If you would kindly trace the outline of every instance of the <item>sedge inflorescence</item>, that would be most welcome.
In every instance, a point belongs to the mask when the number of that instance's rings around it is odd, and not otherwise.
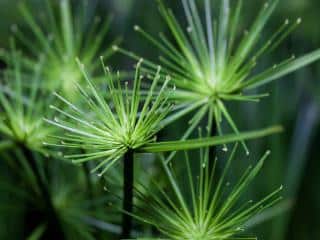
[[[152,85],[142,100],[141,83],[143,76],[140,71],[140,67],[143,60],[140,60],[136,67],[136,71],[132,90],[129,90],[128,81],[123,88],[120,82],[119,73],[115,79],[107,66],[101,60],[105,71],[107,87],[106,91],[111,101],[106,99],[92,82],[86,72],[84,65],[79,62],[79,65],[88,85],[88,91],[77,84],[80,96],[81,95],[84,101],[84,106],[79,107],[69,101],[56,93],[54,94],[67,105],[70,111],[66,111],[56,106],[50,107],[64,118],[56,117],[50,120],[46,118],[46,121],[66,131],[65,136],[60,136],[54,137],[61,142],[53,145],[71,148],[77,148],[82,149],[87,152],[79,154],[67,155],[64,157],[73,159],[73,163],[81,163],[92,160],[102,160],[93,170],[94,172],[101,169],[100,175],[107,171],[111,166],[129,150],[134,150],[146,144],[156,140],[155,135],[163,126],[161,122],[171,110],[172,104],[168,104],[167,87],[170,77],[167,76],[165,81],[157,95],[153,94],[162,76],[160,74],[161,68],[159,68],[153,79]]]
[[[4,134],[16,144],[22,144],[35,151],[45,151],[43,147],[42,142],[46,140],[47,137],[57,131],[56,127],[50,126],[48,127],[43,121],[43,112],[46,111],[47,107],[52,101],[51,97],[44,99],[45,93],[41,89],[41,76],[44,62],[40,61],[35,65],[34,65],[32,70],[27,72],[23,70],[23,55],[15,47],[14,42],[11,42],[11,49],[7,57],[7,62],[8,66],[6,70],[2,72],[0,90],[0,132]]]
[[[25,47],[29,55],[21,55],[14,47],[12,51],[0,51],[0,55],[8,66],[1,76],[0,91],[0,150],[13,146],[20,150],[17,155],[18,171],[27,174],[18,180],[24,183],[22,194],[28,197],[29,182],[40,195],[30,199],[33,207],[44,200],[54,213],[44,216],[50,220],[57,215],[54,224],[41,223],[40,227],[46,231],[62,222],[64,232],[69,227],[64,223],[69,221],[80,235],[90,239],[96,237],[96,232],[91,231],[91,225],[107,226],[98,217],[118,225],[118,216],[102,216],[100,206],[108,202],[100,198],[101,177],[106,173],[115,178],[117,185],[113,195],[119,192],[119,182],[123,189],[122,214],[122,236],[127,239],[132,232],[132,217],[154,226],[169,239],[208,240],[257,239],[243,235],[247,222],[263,211],[275,205],[280,199],[281,187],[256,202],[244,200],[249,187],[261,170],[271,151],[266,152],[258,162],[245,170],[233,185],[226,180],[231,173],[234,180],[237,174],[231,167],[237,154],[237,143],[229,154],[226,144],[240,142],[248,155],[249,150],[244,141],[282,131],[281,127],[241,133],[228,108],[228,102],[256,102],[269,94],[263,94],[248,92],[286,75],[320,58],[320,49],[299,58],[292,56],[265,69],[258,62],[276,49],[280,44],[301,22],[300,18],[293,21],[286,20],[266,40],[260,39],[279,1],[270,0],[264,4],[249,29],[241,33],[241,14],[244,1],[238,0],[233,8],[228,0],[218,0],[217,14],[212,9],[212,0],[180,0],[186,17],[184,23],[159,0],[159,8],[170,36],[160,33],[159,37],[154,37],[137,25],[133,28],[161,51],[160,64],[145,59],[116,45],[102,52],[100,72],[97,54],[100,50],[109,27],[109,21],[86,22],[83,8],[77,13],[71,6],[71,0],[59,0],[57,7],[46,0],[45,24],[41,23],[23,3],[20,9],[28,27],[29,37],[24,29],[14,25],[12,29],[20,44]],[[131,81],[123,81],[120,72],[114,72],[104,62],[116,50],[138,61]],[[186,116],[191,116],[180,140],[157,141],[157,134],[166,126]],[[156,161],[149,161],[151,167],[146,172],[134,162],[142,155],[138,153],[161,153],[151,157],[160,162],[164,170],[164,179],[158,174]],[[184,161],[172,160],[178,151],[200,149],[199,157],[191,161],[187,152]],[[83,173],[71,173],[60,161],[61,157],[83,166]],[[123,173],[108,171],[123,158]],[[48,154],[47,145],[57,149],[59,154]],[[223,120],[234,134],[224,134]],[[32,151],[43,153],[53,161],[42,162],[43,156]],[[190,139],[198,126],[200,138]],[[216,145],[223,145],[224,152],[216,151]],[[98,218],[88,218],[88,212],[96,214]],[[119,206],[119,197],[116,204],[108,203],[113,208]],[[221,161],[220,154],[227,157],[226,162]],[[157,178],[153,186],[151,178],[152,174]],[[81,191],[85,181],[88,191]],[[90,175],[90,171],[97,173],[99,177]],[[220,162],[226,166],[219,170]],[[204,126],[206,137],[201,135]],[[136,211],[131,211],[136,203]],[[144,183],[138,186],[137,180]],[[31,231],[37,235],[37,229]],[[203,12],[198,8],[203,5]],[[57,165],[50,165],[56,160]]]
[[[243,202],[242,198],[248,188],[260,171],[270,151],[266,152],[256,165],[248,167],[241,176],[239,180],[233,186],[227,181],[228,173],[230,173],[232,162],[235,157],[237,149],[237,143],[230,154],[221,173],[217,179],[216,174],[218,174],[216,160],[214,164],[210,166],[209,161],[209,153],[208,149],[204,149],[200,150],[200,158],[195,162],[199,165],[196,168],[193,163],[189,158],[188,154],[185,154],[185,160],[186,178],[180,182],[168,165],[164,165],[164,167],[168,182],[168,188],[156,185],[156,192],[150,189],[151,195],[140,191],[136,192],[137,198],[141,200],[150,202],[145,209],[139,209],[135,215],[137,219],[155,226],[170,239],[205,240],[257,239],[254,237],[244,237],[243,232],[247,221],[255,216],[265,209],[272,206],[282,199],[279,195],[283,187],[277,189],[260,200],[255,202],[251,200]],[[179,166],[183,163],[179,161]]]
[[[249,29],[239,35],[243,0],[238,0],[234,7],[230,7],[230,0],[219,0],[220,10],[216,15],[212,10],[212,0],[199,1],[205,6],[203,12],[199,11],[199,6],[195,0],[181,0],[185,15],[186,23],[180,22],[171,9],[167,9],[162,1],[158,1],[160,12],[168,28],[170,36],[160,33],[159,37],[154,37],[145,31],[139,26],[134,26],[134,30],[138,32],[160,51],[159,61],[163,67],[162,73],[170,75],[172,79],[171,84],[178,89],[171,96],[180,106],[184,106],[184,115],[195,110],[197,122],[191,125],[184,138],[188,136],[201,120],[206,118],[215,125],[219,134],[223,135],[222,121],[225,120],[235,133],[239,133],[238,128],[231,115],[227,105],[230,101],[258,102],[262,97],[268,96],[268,93],[258,94],[247,94],[248,90],[256,88],[277,79],[319,59],[320,51],[318,50],[299,58],[292,56],[279,63],[275,64],[259,73],[255,71],[259,61],[277,48],[280,44],[301,22],[300,17],[295,21],[285,20],[275,32],[266,40],[260,39],[279,1],[277,0],[267,1],[264,5]],[[152,61],[145,61],[142,69],[148,73],[153,73],[156,69],[157,64]],[[136,59],[140,57],[119,47],[114,47],[115,50]],[[243,146],[248,154],[249,152],[246,144],[242,141]]]
[[[97,70],[99,69],[98,52],[106,58],[112,54],[112,50],[108,48],[101,52],[102,45],[110,26],[110,19],[103,19],[96,17],[91,21],[87,22],[86,10],[87,6],[83,1],[78,8],[72,8],[70,0],[65,0],[57,1],[58,3],[54,4],[48,0],[45,0],[43,10],[47,19],[42,19],[44,24],[38,23],[36,17],[32,15],[32,11],[24,4],[19,5],[20,11],[25,20],[28,31],[32,34],[29,38],[22,26],[12,25],[12,30],[15,36],[19,41],[29,52],[33,57],[25,57],[23,63],[27,67],[31,68],[38,60],[39,56],[45,59],[46,63],[43,67],[43,76],[46,80],[42,87],[53,91],[62,91],[65,97],[71,99],[75,100],[76,89],[73,82],[81,83],[82,79],[82,75],[74,59],[79,58],[87,66],[87,70],[91,77],[99,79],[101,75]],[[117,38],[113,43],[120,42]]]

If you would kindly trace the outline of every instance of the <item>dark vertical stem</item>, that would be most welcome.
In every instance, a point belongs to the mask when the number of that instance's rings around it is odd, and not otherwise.
[[[48,236],[51,236],[47,239],[63,239],[64,236],[61,224],[56,213],[56,211],[52,201],[50,193],[45,183],[37,166],[36,161],[33,154],[28,148],[23,145],[21,145],[21,149],[31,168],[33,173],[34,173],[35,179],[40,191],[41,196],[43,199],[46,205],[46,209],[48,224]]]
[[[130,149],[124,156],[124,161],[123,176],[124,180],[123,191],[124,189],[123,209],[125,212],[122,216],[122,233],[121,237],[122,239],[126,239],[130,238],[131,231],[132,227],[132,217],[125,213],[132,213],[133,207],[133,193],[134,171],[134,152]]]

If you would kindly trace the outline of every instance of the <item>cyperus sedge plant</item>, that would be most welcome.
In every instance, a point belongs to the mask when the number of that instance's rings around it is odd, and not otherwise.
[[[33,174],[30,174],[27,164],[20,166],[15,166],[15,170],[10,168],[11,174],[17,181],[11,181],[2,175],[0,187],[1,191],[5,191],[11,194],[10,202],[3,202],[2,206],[2,210],[12,213],[12,202],[16,200],[23,206],[15,206],[15,213],[19,214],[21,219],[25,219],[25,223],[20,228],[23,232],[23,239],[44,239],[49,240],[64,239],[68,240],[81,239],[97,239],[96,236],[97,231],[104,232],[97,222],[102,222],[115,216],[105,210],[108,198],[103,191],[95,191],[95,197],[93,200],[88,193],[93,190],[85,187],[85,180],[86,176],[77,168],[70,164],[57,159],[50,159],[49,164],[47,158],[40,155],[36,155],[37,163],[37,167],[43,174],[48,192],[56,214],[57,222],[52,221],[55,219],[48,207],[47,200],[39,190],[39,185],[33,181]],[[57,231],[61,225],[61,232]],[[13,158],[9,158],[12,164]],[[90,187],[100,187],[99,185]],[[22,157],[21,162],[25,161]]]
[[[115,80],[113,75],[102,59],[102,63],[106,76],[107,89],[101,91],[90,79],[83,64],[78,60],[79,67],[87,83],[87,89],[77,84],[76,85],[84,103],[79,106],[69,101],[55,92],[56,97],[64,103],[65,107],[50,105],[57,115],[52,119],[44,119],[50,124],[64,130],[65,136],[52,136],[56,142],[44,142],[45,145],[74,149],[81,149],[85,152],[74,154],[64,154],[65,159],[72,159],[73,163],[80,164],[90,161],[101,161],[91,170],[101,176],[123,157],[124,161],[124,210],[130,213],[132,208],[134,155],[135,152],[158,152],[182,150],[227,143],[240,140],[260,137],[281,131],[280,127],[274,127],[240,134],[184,141],[156,142],[156,133],[169,123],[167,119],[173,106],[168,100],[171,90],[166,88],[171,78],[167,75],[160,91],[155,94],[155,90],[162,77],[160,66],[154,77],[152,84],[146,95],[141,96],[141,82],[143,78],[140,71],[142,60],[138,61],[132,90],[129,90],[129,84],[121,85],[119,75]],[[123,237],[130,236],[131,217],[125,214],[123,218]],[[108,93],[108,97],[104,97],[103,92]]]
[[[11,50],[7,52],[7,68],[1,72],[0,81],[0,152],[7,154],[1,158],[2,162],[6,161],[10,167],[11,173],[17,180],[15,183],[3,178],[0,188],[11,193],[13,197],[28,206],[27,211],[20,210],[27,223],[24,227],[25,235],[33,239],[37,236],[47,239],[73,239],[77,238],[86,239],[93,239],[92,228],[83,220],[89,218],[93,221],[98,221],[101,216],[106,218],[106,214],[99,213],[99,217],[92,209],[92,204],[97,212],[105,207],[106,201],[101,201],[101,195],[96,194],[96,200],[100,203],[92,202],[88,193],[94,189],[83,191],[84,175],[77,169],[70,169],[69,164],[53,158],[54,154],[42,144],[51,135],[56,134],[59,129],[44,122],[43,115],[53,118],[53,114],[48,107],[57,99],[41,87],[42,78],[43,60],[34,65],[34,69],[30,72],[23,69],[23,56],[15,47],[14,42],[11,41]],[[12,203],[8,208],[12,209]],[[35,215],[39,216],[35,220]]]
[[[102,56],[101,61],[104,69],[107,88],[102,91],[91,81],[84,64],[77,60],[80,69],[87,83],[87,89],[75,83],[79,94],[82,98],[84,104],[73,103],[57,93],[53,94],[67,106],[63,107],[52,105],[49,106],[57,113],[53,119],[46,118],[45,121],[55,126],[64,130],[66,134],[63,136],[51,136],[55,139],[61,141],[58,143],[52,143],[44,142],[45,145],[49,144],[53,146],[74,149],[81,149],[89,151],[88,153],[65,155],[64,157],[68,159],[72,159],[73,163],[78,164],[94,160],[98,161],[102,160],[91,172],[97,172],[101,176],[122,157],[129,151],[144,152],[163,152],[175,150],[181,150],[192,149],[207,146],[228,143],[241,140],[261,137],[281,131],[281,127],[277,126],[256,131],[233,135],[227,135],[222,137],[195,139],[191,139],[187,141],[178,141],[156,142],[156,133],[168,124],[167,118],[171,118],[170,112],[174,105],[167,100],[174,89],[167,88],[170,78],[166,76],[159,92],[154,92],[162,78],[160,65],[153,79],[152,84],[145,97],[141,92],[141,83],[144,76],[141,73],[142,58],[137,64],[132,91],[127,81],[122,87],[119,76],[115,77],[104,63]],[[107,92],[108,98],[102,94]],[[57,116],[61,114],[61,118]]]
[[[140,33],[161,52],[160,63],[163,67],[162,73],[172,76],[170,84],[178,88],[171,97],[176,100],[178,104],[184,107],[179,113],[183,115],[196,110],[196,120],[182,138],[186,138],[206,115],[209,123],[215,123],[218,133],[222,134],[221,121],[225,119],[234,132],[238,133],[238,129],[227,108],[226,103],[230,101],[237,101],[256,102],[267,94],[250,95],[245,92],[280,78],[319,59],[320,55],[320,49],[299,58],[293,56],[258,73],[252,74],[258,62],[263,56],[272,52],[301,22],[300,18],[291,23],[288,19],[264,42],[260,38],[266,25],[279,1],[271,0],[266,2],[249,29],[242,35],[238,37],[243,0],[238,0],[234,8],[230,8],[229,0],[220,0],[220,11],[217,18],[213,16],[211,0],[202,0],[204,7],[204,13],[199,11],[195,0],[181,0],[185,13],[187,26],[185,31],[184,23],[180,23],[172,11],[167,9],[163,3],[159,0],[160,12],[169,29],[171,36],[167,38],[162,32],[158,37],[154,37],[147,33],[139,25],[133,28]],[[154,62],[145,60],[143,70],[151,74],[156,71],[157,66]],[[135,54],[115,46],[113,49],[134,58],[140,58]],[[242,143],[245,149],[249,152],[243,141]]]
[[[67,119],[56,117],[52,120],[46,119],[46,121],[71,133],[71,135],[61,136],[56,137],[62,142],[58,146],[70,148],[81,148],[90,152],[74,155],[66,155],[65,158],[71,158],[74,163],[81,163],[92,160],[99,160],[104,159],[93,169],[93,173],[99,171],[99,175],[103,174],[114,164],[129,151],[133,151],[147,144],[155,141],[155,134],[161,129],[159,124],[166,116],[169,113],[172,106],[167,102],[167,98],[164,93],[169,80],[166,76],[166,80],[156,98],[154,99],[154,90],[160,79],[160,67],[155,77],[151,87],[140,111],[140,89],[141,81],[143,77],[140,73],[140,66],[142,61],[138,62],[134,81],[133,92],[129,92],[128,81],[122,88],[119,77],[114,78],[111,72],[102,60],[103,67],[105,71],[107,84],[107,89],[105,89],[111,99],[110,104],[89,78],[84,65],[78,61],[79,66],[88,85],[89,92],[79,85],[77,85],[80,94],[84,99],[87,109],[83,110],[56,93],[54,94],[65,103],[70,108],[71,112],[64,111],[56,106],[49,106],[59,114],[61,114]]]
[[[91,76],[98,78],[102,75],[97,72],[97,67],[101,65],[97,60],[99,55],[103,55],[106,58],[111,56],[112,52],[110,48],[104,48],[102,51],[102,45],[108,31],[110,24],[110,19],[102,19],[98,17],[91,21],[85,10],[87,8],[86,1],[81,1],[78,11],[72,10],[70,0],[61,0],[57,1],[58,7],[49,0],[44,1],[46,7],[44,8],[46,19],[38,19],[33,15],[31,10],[24,4],[20,4],[20,11],[23,16],[28,27],[28,31],[32,34],[29,38],[23,29],[13,24],[12,30],[21,44],[25,46],[33,58],[25,58],[25,65],[32,67],[37,60],[39,55],[43,55],[46,62],[43,75],[46,79],[45,83],[41,86],[53,91],[61,90],[65,97],[73,98],[75,93],[74,81],[80,83],[82,76],[74,60],[77,56],[87,66],[87,70]]]
[[[47,152],[42,143],[50,135],[58,130],[52,126],[46,126],[42,119],[45,112],[53,99],[52,97],[47,97],[48,93],[42,91],[40,86],[42,81],[41,74],[44,62],[40,61],[33,66],[33,70],[29,72],[23,71],[22,66],[22,55],[15,47],[12,41],[12,48],[7,55],[7,60],[8,68],[2,72],[0,94],[0,131],[6,141],[9,141],[13,144],[22,145],[30,150],[39,151],[46,154]]]
[[[74,163],[81,163],[95,159],[102,160],[93,170],[93,172],[98,171],[100,176],[104,173],[122,157],[124,157],[124,210],[131,212],[132,205],[134,150],[155,140],[155,135],[160,129],[160,122],[170,111],[171,106],[167,102],[164,93],[170,77],[167,77],[162,89],[155,99],[153,99],[153,92],[160,78],[160,67],[154,79],[153,84],[143,104],[142,110],[138,113],[140,105],[140,88],[142,77],[140,74],[140,65],[142,61],[138,62],[134,83],[132,96],[130,96],[127,82],[124,89],[120,85],[120,80],[118,75],[115,83],[110,71],[104,64],[102,59],[103,69],[105,70],[108,89],[113,104],[108,103],[89,79],[83,64],[79,63],[82,72],[88,84],[91,93],[89,96],[79,84],[78,87],[87,105],[90,112],[81,110],[77,107],[62,97],[57,95],[60,99],[68,105],[72,111],[71,113],[66,112],[54,106],[50,107],[65,116],[67,120],[55,118],[54,121],[46,120],[50,123],[71,132],[64,137],[58,137],[61,141],[61,146],[66,147],[77,148],[87,150],[84,153],[65,156],[67,158],[72,158]],[[123,237],[129,237],[131,226],[131,218],[124,214],[123,219]]]
[[[282,198],[278,195],[282,189],[282,186],[258,201],[243,201],[241,200],[249,186],[260,171],[270,151],[267,151],[255,166],[249,166],[244,172],[240,178],[233,186],[226,180],[236,154],[237,146],[236,143],[219,177],[215,176],[217,164],[217,159],[212,167],[208,164],[209,156],[209,149],[200,149],[200,157],[196,163],[198,164],[197,171],[192,171],[194,165],[190,162],[187,152],[185,155],[185,164],[186,178],[181,183],[178,178],[162,158],[164,168],[169,184],[169,188],[160,187],[156,185],[156,190],[149,189],[153,194],[147,198],[142,192],[136,191],[136,197],[143,201],[149,201],[145,209],[138,209],[134,215],[139,220],[153,225],[165,235],[168,239],[205,240],[225,240],[242,239],[253,240],[258,238],[252,237],[245,237],[243,234],[246,222],[259,213],[277,203]],[[179,165],[184,164],[179,161]]]
[[[43,121],[43,114],[47,111],[47,107],[54,98],[48,97],[48,93],[41,88],[43,60],[33,66],[33,70],[31,72],[23,70],[23,58],[20,52],[17,51],[13,41],[12,45],[9,56],[7,53],[7,62],[8,66],[2,74],[0,92],[0,128],[1,138],[10,143],[8,146],[8,153],[13,157],[13,161],[8,165],[13,165],[19,169],[18,176],[22,178],[21,181],[28,185],[28,189],[34,191],[33,196],[37,199],[41,199],[49,216],[48,219],[47,228],[56,236],[63,237],[63,231],[55,207],[44,179],[37,160],[40,156],[35,152],[40,152],[42,157],[49,154],[48,150],[43,146],[42,142],[46,140],[48,136],[56,132],[58,130],[52,126],[47,126]],[[40,165],[43,166],[44,162]]]

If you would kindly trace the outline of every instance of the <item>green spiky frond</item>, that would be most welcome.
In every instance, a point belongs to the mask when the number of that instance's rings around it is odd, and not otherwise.
[[[141,104],[140,86],[143,77],[140,73],[141,60],[137,65],[132,93],[128,88],[128,82],[122,87],[118,76],[115,82],[109,68],[102,64],[105,70],[108,92],[110,94],[111,102],[107,102],[101,94],[102,91],[97,89],[90,80],[83,64],[79,63],[82,72],[87,82],[89,91],[78,85],[79,93],[83,98],[86,103],[86,108],[79,107],[71,103],[60,95],[54,94],[60,99],[69,107],[70,111],[67,112],[54,105],[50,107],[64,117],[60,118],[56,117],[52,120],[45,120],[50,123],[65,130],[65,136],[56,137],[62,142],[56,146],[84,149],[88,153],[64,156],[73,159],[73,163],[81,163],[92,160],[104,159],[94,170],[102,169],[101,175],[130,149],[134,150],[144,145],[155,141],[155,135],[161,128],[161,122],[167,115],[170,111],[172,106],[167,103],[166,88],[170,78],[167,77],[158,94],[154,96],[154,92],[161,77],[159,67],[147,96]]]
[[[61,89],[67,97],[73,98],[75,91],[73,82],[81,82],[82,76],[75,61],[76,58],[80,58],[83,63],[87,65],[87,71],[94,76],[99,64],[98,57],[98,53],[106,58],[112,54],[109,48],[101,49],[104,40],[110,24],[110,19],[106,20],[97,17],[92,21],[88,21],[85,10],[88,6],[82,6],[85,2],[80,3],[78,11],[72,8],[69,0],[63,0],[57,1],[60,6],[54,6],[51,1],[45,0],[44,3],[46,7],[44,10],[46,19],[38,19],[32,15],[32,11],[24,4],[19,7],[31,34],[30,38],[25,32],[28,30],[20,30],[17,25],[12,27],[14,34],[32,55],[35,59],[25,59],[25,65],[32,67],[40,54],[44,56],[46,63],[44,66],[44,74],[46,81],[43,87],[53,90]]]
[[[256,102],[267,94],[252,95],[244,94],[245,90],[252,89],[279,78],[319,59],[320,55],[320,50],[315,51],[300,58],[291,57],[264,70],[257,74],[253,74],[258,61],[265,55],[270,53],[301,23],[301,19],[291,22],[287,20],[270,36],[268,40],[259,44],[266,25],[279,1],[271,0],[264,4],[261,10],[249,29],[245,34],[238,36],[240,31],[239,27],[241,19],[242,0],[238,0],[234,8],[230,8],[228,0],[220,0],[220,13],[215,15],[212,11],[212,0],[203,0],[204,12],[199,11],[195,0],[181,0],[185,13],[187,26],[185,31],[184,25],[179,22],[172,11],[167,9],[160,0],[159,6],[161,14],[169,29],[171,36],[167,37],[162,33],[156,38],[147,33],[140,26],[134,26],[135,30],[143,35],[148,41],[156,46],[161,52],[160,61],[163,68],[162,73],[172,77],[171,84],[177,88],[172,97],[186,107],[179,114],[186,114],[197,109],[194,119],[198,122],[191,124],[190,129],[195,127],[207,114],[210,123],[215,120],[219,134],[222,134],[221,123],[224,118],[228,122],[233,131],[237,133],[238,129],[227,108],[226,101],[251,101]],[[154,73],[157,65],[150,61],[144,61],[144,70],[149,73]],[[135,54],[114,46],[115,50],[134,58],[139,58]],[[190,134],[191,130],[185,134],[184,139]]]
[[[150,200],[150,193],[147,199],[143,193],[139,191],[136,192],[136,197],[149,202],[147,208],[138,210],[135,217],[140,220],[155,226],[165,235],[170,239],[210,240],[257,239],[253,237],[241,237],[246,222],[260,212],[276,203],[280,200],[279,193],[283,187],[276,190],[262,199],[256,202],[251,201],[243,202],[241,200],[247,189],[261,169],[266,158],[270,154],[269,150],[255,166],[251,166],[246,169],[238,181],[232,186],[226,180],[229,171],[233,160],[236,154],[237,145],[235,145],[227,161],[223,170],[219,176],[215,176],[216,168],[216,163],[210,167],[208,163],[208,150],[201,150],[197,171],[193,172],[192,164],[189,160],[188,155],[185,156],[185,166],[184,170],[186,178],[180,183],[173,171],[167,164],[163,163],[169,184],[169,188],[158,187],[158,193],[154,193]]]
[[[7,69],[2,73],[0,85],[0,131],[4,138],[18,144],[23,144],[30,149],[40,151],[44,150],[42,143],[49,135],[56,131],[55,127],[45,125],[43,121],[43,115],[46,111],[48,106],[53,98],[47,96],[47,94],[40,90],[42,65],[45,63],[42,61],[38,62],[30,73],[25,73],[22,69],[22,56],[14,47],[10,52],[9,65]]]

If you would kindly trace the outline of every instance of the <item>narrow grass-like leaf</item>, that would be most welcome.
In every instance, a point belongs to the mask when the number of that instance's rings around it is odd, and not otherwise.
[[[221,145],[238,141],[240,141],[259,138],[281,132],[283,128],[279,126],[272,127],[260,130],[245,132],[237,134],[232,134],[221,136],[211,137],[207,138],[193,139],[188,140],[170,141],[166,142],[150,143],[143,146],[137,149],[137,151],[144,152],[166,152],[183,150],[196,149],[204,147],[212,146],[217,145]]]

